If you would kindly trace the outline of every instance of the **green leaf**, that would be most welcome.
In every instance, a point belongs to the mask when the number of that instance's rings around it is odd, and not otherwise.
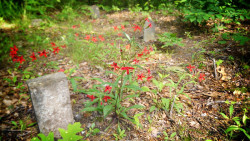
[[[83,138],[82,136],[76,135],[77,133],[83,131],[83,128],[80,128],[81,126],[80,122],[75,122],[77,123],[72,124],[74,125],[70,124],[68,126],[68,130],[67,130],[60,128],[58,129],[63,139],[59,139],[59,141],[75,141],[79,140]]]
[[[135,94],[131,95],[129,95],[122,99],[123,100],[124,100],[128,98],[138,97],[139,95],[138,93],[137,95]]]
[[[49,132],[48,136],[46,137],[44,134],[40,133],[37,135],[40,137],[41,141],[54,141],[54,133],[53,132]]]
[[[72,85],[73,91],[76,92],[77,90],[77,84],[75,80],[73,79],[75,78],[71,78],[70,81]]]
[[[156,108],[155,106],[151,106],[150,108],[150,112],[154,111]]]
[[[136,109],[145,108],[144,106],[140,105],[134,105],[132,106],[131,106],[127,108],[126,107],[126,111],[130,110],[131,109],[138,108]]]
[[[225,119],[229,119],[230,118],[223,113],[220,113]]]
[[[123,116],[121,117],[125,117],[123,118],[130,120],[128,121],[134,122],[134,120],[128,117],[128,115],[124,112],[119,113]]]
[[[170,99],[164,98],[161,99],[165,109],[166,110],[168,111],[170,106]]]
[[[219,44],[226,44],[228,42],[223,40],[222,41],[218,41]]]
[[[123,88],[133,89],[131,90],[137,91],[141,91],[141,88],[139,86],[135,85],[127,85]]]
[[[30,140],[33,141],[39,141],[41,140],[37,137],[34,137]]]
[[[106,118],[107,117],[109,113],[111,113],[114,108],[113,109],[113,105],[106,105],[105,107],[104,105],[103,112],[104,118]]]
[[[144,86],[141,88],[143,92],[147,92],[151,90],[146,86]]]
[[[229,109],[230,117],[231,118],[232,118],[233,112],[234,110],[233,105],[230,105]]]
[[[245,126],[246,126],[246,120],[249,119],[246,115],[245,113],[248,111],[244,108],[244,114],[242,118],[242,121]]]
[[[176,132],[173,132],[170,136],[170,138],[173,138],[176,134]]]
[[[140,125],[139,118],[137,118],[141,116],[145,113],[138,113],[134,115],[134,119],[135,121],[134,122],[138,128]]]
[[[216,65],[219,66],[220,66],[221,63],[222,65],[223,61],[224,60],[218,59],[220,60],[216,61]]]

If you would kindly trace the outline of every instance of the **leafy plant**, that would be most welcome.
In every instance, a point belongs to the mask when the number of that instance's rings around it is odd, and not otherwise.
[[[164,139],[167,141],[170,140],[175,140],[173,139],[176,135],[176,132],[173,132],[170,136],[170,138],[168,135],[165,130],[163,133],[165,135]]]
[[[125,131],[126,130],[122,130],[120,127],[120,125],[118,122],[117,135],[115,132],[113,135],[115,138],[115,140],[120,140],[124,138],[126,136]]]
[[[162,100],[165,105],[164,106],[165,110],[167,110],[168,112],[169,108],[168,110],[169,106],[171,109],[170,110],[170,118],[172,115],[172,111],[174,107],[180,114],[180,109],[182,108],[182,104],[175,100],[179,100],[178,97],[181,93],[181,95],[185,95],[187,98],[191,100],[191,99],[185,92],[184,94],[184,89],[186,85],[192,83],[196,83],[196,82],[192,80],[187,82],[183,82],[182,84],[182,82],[187,76],[191,78],[191,75],[189,74],[183,73],[185,74],[182,74],[179,78],[179,80],[175,83],[173,80],[169,79],[167,80],[170,82],[165,85],[169,87],[170,99],[171,100],[165,99]],[[174,95],[172,95],[172,91],[173,91]],[[170,103],[171,103],[171,107],[170,107]],[[167,105],[168,103],[169,105]]]
[[[62,137],[63,138],[58,140],[60,141],[77,141],[83,138],[82,136],[76,135],[78,133],[84,130],[83,129],[82,127],[81,129],[81,124],[78,122],[77,122],[73,124],[69,124],[68,126],[68,130],[63,129],[59,128],[58,131],[59,129],[60,134]],[[31,141],[54,141],[54,134],[55,133],[51,132],[47,135],[49,136],[45,136],[44,134],[40,133],[39,132],[38,137],[33,137]]]
[[[54,141],[54,134],[55,133],[51,132],[47,135],[49,136],[45,136],[44,134],[40,133],[39,132],[38,137],[34,137],[30,140],[33,141],[41,141],[39,140],[44,141]]]
[[[174,33],[165,32],[165,33],[159,35],[159,41],[165,44],[162,46],[162,48],[176,45],[183,46],[185,45],[182,43],[180,42],[182,42],[182,38],[178,38],[176,34]]]
[[[92,123],[90,127],[88,132],[86,133],[86,137],[90,136],[91,135],[95,135],[101,131],[97,128],[93,128],[95,127],[95,123]]]
[[[223,61],[224,60],[218,59],[220,60],[216,61],[216,65],[219,66],[220,66],[221,63],[222,65]]]
[[[131,109],[138,108],[143,108],[143,106],[139,105],[134,105],[127,108],[121,105],[120,103],[125,99],[137,97],[139,95],[134,94],[126,96],[123,96],[124,92],[128,92],[128,90],[132,90],[136,91],[141,90],[138,86],[137,82],[131,80],[132,76],[132,73],[128,74],[124,76],[125,71],[123,71],[121,75],[117,77],[116,81],[114,83],[104,82],[100,79],[98,78],[94,78],[94,79],[99,81],[102,83],[99,85],[97,85],[92,89],[85,91],[84,92],[92,96],[93,99],[90,101],[85,103],[85,108],[81,111],[98,111],[103,113],[104,118],[106,118],[110,113],[115,112],[116,117],[122,117],[131,121],[134,122],[134,120],[130,118],[127,114],[127,111]],[[105,91],[103,92],[96,88],[105,86],[106,84]],[[92,107],[94,103],[98,103],[96,107]],[[104,105],[104,101],[108,103],[107,105]],[[107,93],[104,92],[108,92],[110,93],[107,97]],[[116,74],[113,71],[112,74]],[[132,84],[126,84],[130,82]],[[94,96],[98,97],[99,98],[95,98]],[[121,82],[119,85],[119,81]]]
[[[22,121],[24,120],[19,120],[19,122],[11,121],[11,123],[15,126],[12,128],[16,129],[20,129],[22,131],[26,130],[27,127],[30,127],[34,125],[35,124],[37,123],[32,123],[27,125],[26,122]]]
[[[230,101],[232,102],[227,101],[224,103],[230,104],[229,111],[229,116],[228,116],[225,114],[221,112],[220,113],[225,119],[229,120],[233,120],[236,124],[237,125],[230,125],[225,131],[226,134],[229,134],[230,138],[231,139],[237,137],[239,134],[239,132],[243,132],[245,136],[249,139],[250,139],[250,135],[249,131],[250,131],[249,127],[247,127],[247,120],[249,120],[250,118],[247,117],[246,114],[248,112],[246,108],[243,109],[244,113],[241,121],[240,117],[233,117],[234,108],[233,105],[237,102]]]

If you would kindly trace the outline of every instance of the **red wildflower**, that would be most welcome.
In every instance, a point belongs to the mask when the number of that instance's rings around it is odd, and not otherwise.
[[[32,57],[32,61],[36,60],[36,55],[35,57],[34,51],[30,57],[31,59]]]
[[[114,43],[109,43],[113,46],[114,46]]]
[[[145,76],[143,74],[143,73],[139,75],[138,76],[137,80],[142,80]]]
[[[65,70],[61,68],[60,69],[58,72],[64,72]]]
[[[95,42],[99,41],[97,40],[96,37],[92,37],[92,41]]]
[[[129,70],[131,69],[132,70],[135,68],[131,67],[122,67],[121,70],[126,70],[127,74],[129,74]]]
[[[48,51],[47,53],[44,49],[42,52],[38,52],[40,57],[42,56],[47,57],[47,55]]]
[[[85,38],[87,40],[91,39],[90,38],[90,35],[86,35]]]
[[[151,73],[150,69],[146,70],[148,71],[148,74],[152,74]]]
[[[99,35],[99,39],[102,41],[104,41],[105,40],[103,36],[102,38],[102,35]]]
[[[52,47],[55,47],[57,45],[53,42],[51,42]]]
[[[112,87],[109,86],[109,84],[107,87],[106,85],[104,92],[110,91],[109,92],[110,94]]]
[[[112,97],[106,96],[105,95],[103,99],[106,103],[108,99],[112,99],[110,98]]]
[[[60,47],[65,48],[66,48],[66,45],[65,44]]]
[[[91,99],[92,102],[95,98],[94,95],[87,95],[87,97]]]
[[[114,26],[114,31],[118,30],[118,27],[116,26]]]
[[[137,30],[141,31],[141,29],[138,25],[134,24],[136,26],[133,27],[135,32]]]
[[[149,27],[150,27],[151,29],[152,25],[150,22],[148,26]]]
[[[73,25],[72,28],[74,29],[78,27],[78,25]],[[80,26],[80,25],[79,24],[79,26]]]
[[[118,69],[120,68],[116,65],[118,64],[114,62],[112,63],[114,64],[110,65],[114,67],[114,72],[117,68]]]
[[[147,47],[144,47],[143,53],[148,54],[149,54],[149,50],[147,50]]]
[[[54,50],[53,53],[56,54],[54,53],[59,53],[60,49],[61,48],[57,47],[52,49]]]
[[[20,56],[18,59],[18,60],[20,63],[21,65],[22,63],[22,62],[26,61],[23,59],[23,56]]]
[[[138,53],[138,57],[142,57],[143,53],[139,54]]]
[[[144,20],[149,22],[148,18],[147,18]]]
[[[17,52],[13,50],[13,51],[10,52],[10,55],[12,59],[15,58],[16,58],[17,54]]]
[[[18,50],[18,49],[15,44],[12,48],[10,48],[12,52],[17,52]]]
[[[135,58],[135,59],[132,61],[136,64],[140,61]]]
[[[121,29],[124,30],[125,29],[124,25],[121,25]]]
[[[191,66],[191,64],[188,66],[186,67],[188,68],[191,73],[193,71],[191,70],[195,68],[195,66]]]
[[[75,33],[75,36],[78,37],[80,35],[77,33]]]
[[[119,36],[122,36],[122,34],[120,33],[116,34]]]
[[[152,76],[148,76],[147,79],[147,81],[150,81],[152,78]]]
[[[204,76],[206,75],[202,73],[201,72],[199,77],[200,78],[198,78],[200,82],[203,80],[205,80]]]

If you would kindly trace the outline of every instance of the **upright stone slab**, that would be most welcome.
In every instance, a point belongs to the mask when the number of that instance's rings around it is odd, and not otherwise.
[[[50,131],[54,132],[54,137],[56,138],[60,138],[60,134],[57,128],[61,128],[66,129],[69,123],[73,124],[74,121],[72,109],[70,101],[70,95],[68,85],[68,81],[65,74],[63,72],[59,72],[57,73],[47,75],[27,81],[31,98],[35,112],[40,132],[44,133],[47,136]]]
[[[150,19],[148,19],[145,21],[144,28],[144,33],[143,38],[145,42],[152,41],[156,40],[155,39],[155,26],[154,22]]]
[[[93,19],[96,19],[100,17],[100,11],[98,6],[94,5],[92,6],[91,7],[91,15]]]

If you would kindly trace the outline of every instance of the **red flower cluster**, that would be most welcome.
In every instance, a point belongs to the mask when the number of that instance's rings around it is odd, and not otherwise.
[[[78,28],[80,28],[80,24],[78,25],[73,25],[72,27],[73,29]]]
[[[122,67],[121,70],[126,70],[128,76],[129,73],[129,70],[133,70],[135,68],[131,67]]]
[[[18,56],[17,52],[18,50],[18,49],[15,44],[14,46],[9,49],[11,49],[10,54],[11,57],[13,62],[19,62],[21,65],[25,60],[23,58],[23,56]]]
[[[141,30],[140,26],[139,26],[135,24],[134,23],[135,26],[133,27],[135,32],[137,30],[141,31]]]
[[[104,92],[107,92],[107,90],[110,94],[112,87],[109,86],[109,84],[107,87],[106,85]]]
[[[193,68],[194,70],[195,66],[193,66],[189,65],[189,66],[186,67],[188,68],[191,73]]]
[[[151,29],[152,25],[148,18],[146,18],[145,21],[149,22],[148,28],[149,26]]]
[[[203,80],[205,80],[204,76],[206,75],[202,73],[201,72],[199,77],[200,78],[198,78],[200,82]]]
[[[86,35],[84,39],[88,40],[88,42],[91,38],[91,41],[95,42],[94,43],[98,41],[97,37],[92,37],[92,39],[90,35]],[[99,35],[99,37],[100,41],[104,41],[106,39],[101,35]]]

